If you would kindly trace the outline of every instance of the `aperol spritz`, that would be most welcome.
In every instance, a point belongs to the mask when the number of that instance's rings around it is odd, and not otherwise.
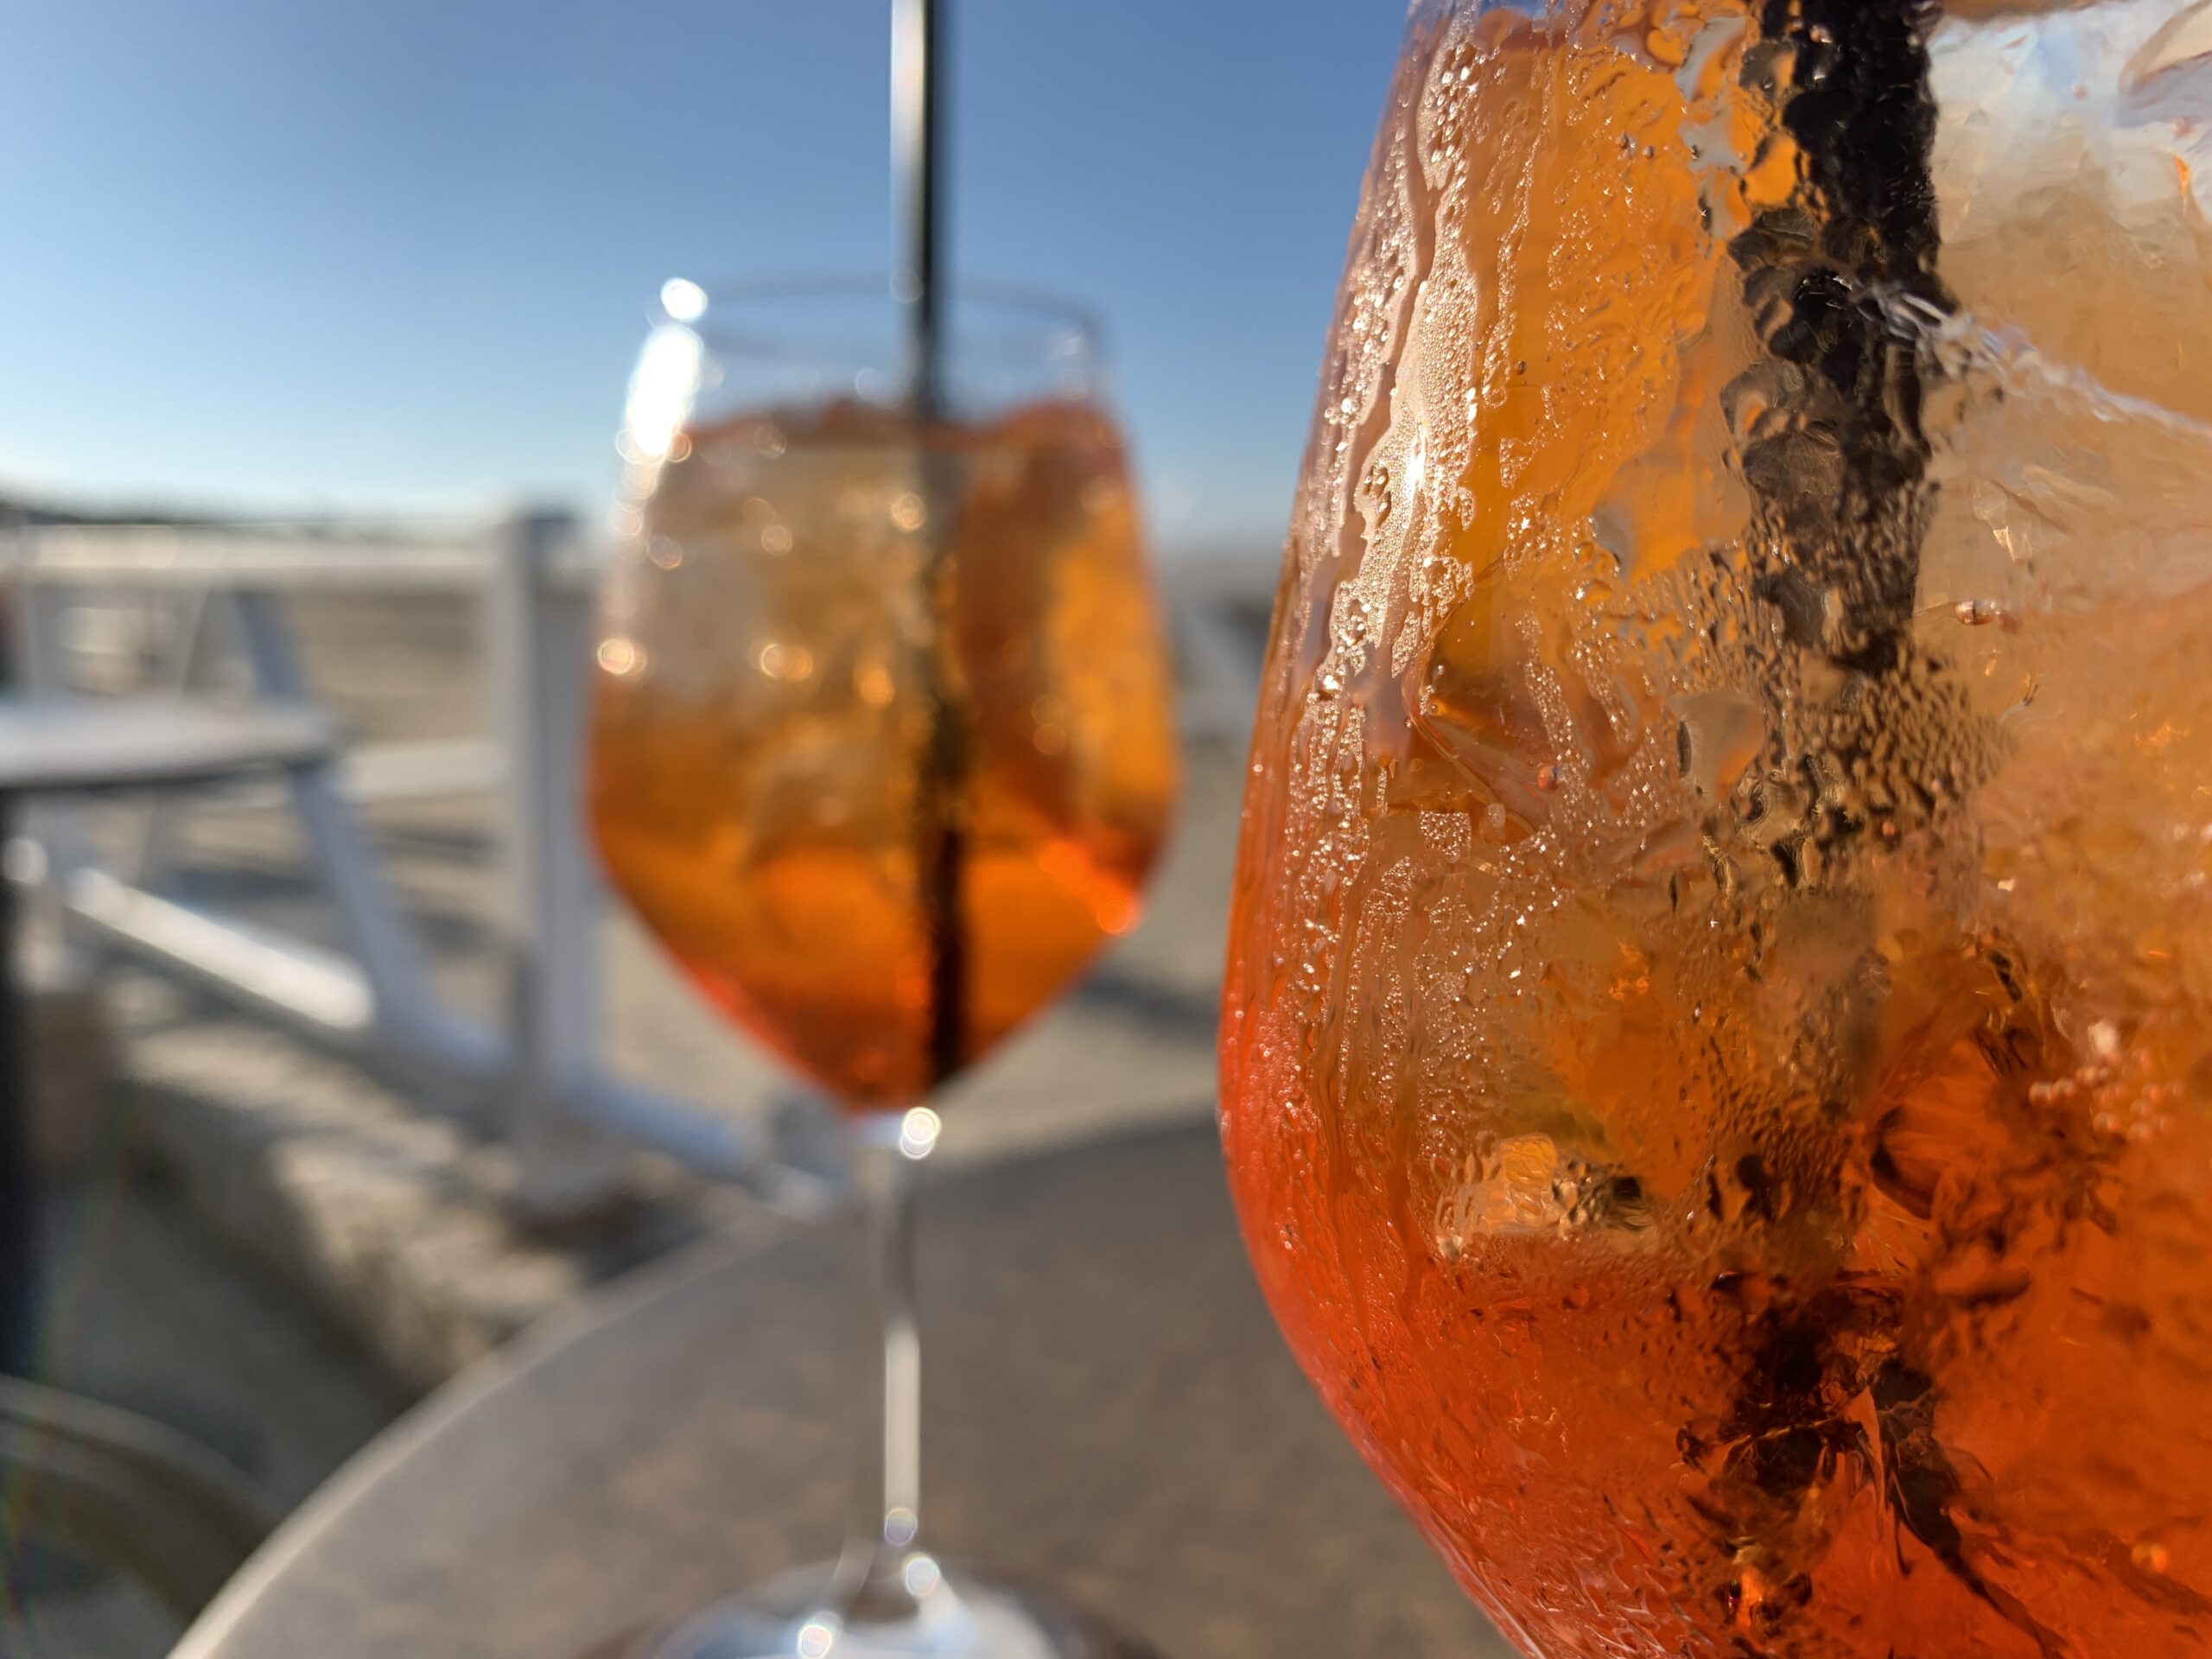
[[[1178,787],[1173,680],[1123,443],[1102,398],[1096,335],[1080,313],[1025,297],[944,296],[935,365],[913,373],[911,300],[873,286],[705,289],[677,281],[639,359],[620,442],[628,468],[595,653],[588,811],[608,875],[676,963],[712,1004],[843,1107],[858,1185],[877,1238],[881,1388],[862,1411],[854,1510],[843,1554],[747,1590],[637,1646],[632,1659],[1147,1659],[1142,1645],[1046,1594],[937,1560],[920,1530],[919,1328],[915,1304],[913,1169],[935,1147],[941,1122],[925,1100],[1065,991],[1098,949],[1134,925]]]
[[[1058,993],[1104,942],[1129,930],[1162,838],[1177,780],[1169,681],[1122,445],[1111,421],[1083,402],[1038,402],[979,423],[934,422],[918,434],[896,411],[849,401],[810,410],[747,411],[687,431],[651,499],[601,644],[590,798],[597,839],[613,880],[687,974],[725,1014],[841,1101],[857,1107],[906,1107],[987,1052]],[[958,881],[964,1016],[952,1054],[935,1052],[925,799],[935,740],[931,680],[948,664],[960,713]],[[940,634],[925,574],[942,556],[950,569],[949,613]]]
[[[2212,251],[2200,182],[2212,105],[2212,8],[2144,0],[2074,8],[1887,0],[1422,1],[1370,171],[1294,526],[1249,789],[1223,1035],[1224,1139],[1250,1253],[1288,1339],[1358,1445],[1497,1623],[1534,1656],[2179,1657],[2212,1639]]]

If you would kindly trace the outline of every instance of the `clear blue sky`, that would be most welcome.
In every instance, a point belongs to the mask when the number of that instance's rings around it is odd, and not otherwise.
[[[888,259],[886,0],[60,0],[15,8],[0,72],[0,489],[276,509],[473,509],[528,495],[597,508],[612,482],[617,410],[647,304],[664,278],[885,268]],[[1164,544],[1272,543],[1281,536],[1351,213],[1404,15],[1401,0],[955,0],[955,257],[966,275],[1046,286],[1090,300],[1112,326],[1118,380]]]

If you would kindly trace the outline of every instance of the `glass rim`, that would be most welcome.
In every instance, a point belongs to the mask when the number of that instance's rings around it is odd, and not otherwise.
[[[895,319],[909,301],[891,281],[845,274],[736,277],[704,283],[677,277],[664,284],[648,315],[653,327],[687,329],[711,354],[761,361],[806,362],[832,353],[849,357],[903,353],[905,337],[895,327],[880,338],[776,327],[772,317],[750,327],[716,321],[716,314],[822,303],[881,307],[874,320]],[[1103,365],[1106,356],[1106,327],[1096,309],[1059,294],[1025,285],[962,280],[948,288],[946,351],[953,359],[976,353],[979,346],[1001,351],[1033,341],[1039,359],[1064,357]],[[958,318],[977,313],[1028,323],[1027,335],[1011,329],[988,341],[963,340]]]

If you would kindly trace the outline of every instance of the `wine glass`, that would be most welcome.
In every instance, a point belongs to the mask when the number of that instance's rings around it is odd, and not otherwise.
[[[655,1659],[931,1656],[983,1659],[1140,1651],[1029,1592],[949,1567],[925,1551],[918,1516],[918,1355],[911,1255],[913,1169],[938,1139],[931,1096],[1064,990],[1102,945],[1133,926],[1178,787],[1171,677],[1122,440],[1102,399],[1097,334],[1069,308],[1014,296],[952,297],[939,379],[919,410],[906,394],[900,309],[889,293],[857,285],[702,289],[672,282],[634,373],[624,428],[626,540],[606,590],[594,679],[588,812],[607,874],[692,984],[729,1020],[845,1105],[861,1180],[880,1238],[885,1375],[852,1535],[840,1562],[801,1572],[714,1609],[652,1647]]]
[[[1525,1652],[1552,1657],[2201,1655],[2212,1627],[2212,308],[2203,186],[2212,85],[2202,6],[2127,0],[2088,8],[1808,0],[1785,6],[1426,0],[1416,5],[1353,239],[1278,607],[1248,791],[1222,1040],[1224,1142],[1249,1252],[1282,1329],[1333,1411],[1469,1592]]]

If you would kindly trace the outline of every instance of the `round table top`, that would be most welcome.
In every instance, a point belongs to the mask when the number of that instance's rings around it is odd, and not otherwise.
[[[1181,1659],[1276,1659],[1398,1652],[1477,1659],[1510,1653],[1460,1593],[1327,1416],[1286,1351],[1253,1283],[1231,1217],[1211,1132],[1180,1128],[990,1168],[930,1185],[922,1199],[926,1538],[942,1554],[1058,1587]],[[710,1243],[612,1290],[583,1318],[531,1338],[433,1399],[372,1446],[272,1540],[198,1624],[172,1659],[567,1659],[836,1547],[849,1388],[863,1362],[853,1281],[861,1255],[849,1222],[825,1224],[752,1250]]]
[[[309,705],[268,704],[228,709],[171,698],[116,699],[0,696],[0,794],[82,791],[186,785],[226,779],[260,766],[300,765],[330,754],[337,740],[330,717]]]

